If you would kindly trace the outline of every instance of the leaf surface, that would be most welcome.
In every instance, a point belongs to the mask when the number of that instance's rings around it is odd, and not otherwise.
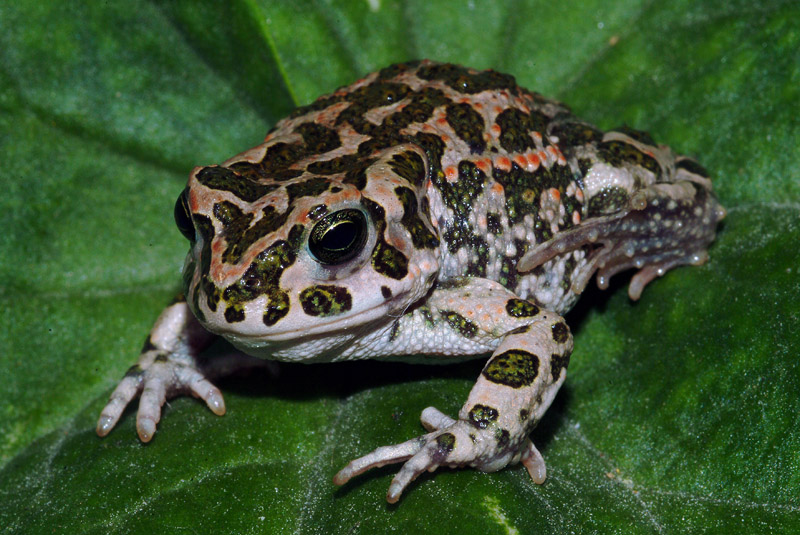
[[[441,526],[458,533],[788,533],[800,531],[800,299],[800,173],[796,162],[800,145],[800,8],[792,1],[615,2],[469,1],[145,2],[20,2],[0,3],[0,186],[0,305],[6,313],[0,330],[0,529],[10,533],[149,533],[153,532],[354,533],[420,532],[420,526]],[[625,123],[648,131],[677,151],[696,156],[713,174],[716,191],[729,212],[705,267],[677,269],[650,285],[636,304],[626,299],[624,274],[604,293],[591,288],[568,316],[576,346],[565,387],[533,436],[549,467],[546,485],[535,486],[520,466],[493,474],[446,470],[419,478],[397,506],[383,502],[394,468],[375,470],[338,489],[330,479],[353,456],[421,434],[419,411],[431,404],[452,415],[458,411],[481,367],[480,361],[437,368],[375,362],[282,366],[279,377],[259,373],[222,382],[229,414],[218,419],[193,398],[170,401],[154,442],[139,444],[130,410],[106,440],[95,437],[94,422],[111,389],[134,359],[155,316],[177,290],[186,244],[172,223],[172,206],[193,166],[215,163],[258,143],[273,123],[295,107],[393,62],[424,57],[513,73],[522,85],[569,103],[577,114],[607,129]]]

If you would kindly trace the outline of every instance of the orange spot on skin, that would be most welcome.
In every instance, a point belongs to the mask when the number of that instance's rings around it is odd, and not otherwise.
[[[546,162],[549,161],[549,154],[546,150],[542,150],[537,153],[537,155],[542,162]]]
[[[572,220],[575,225],[577,225],[580,223],[581,219],[580,213],[577,210],[573,212],[572,216]]]
[[[490,169],[490,164],[488,160],[482,159],[475,162],[476,166],[484,173],[488,173]]]
[[[444,117],[442,117],[437,120],[437,123],[444,126],[445,125],[447,125],[447,119]]]
[[[483,106],[480,102],[476,102],[472,104],[474,108],[478,109],[482,109],[483,107]]]
[[[514,163],[521,167],[526,167],[527,163],[527,161],[525,157],[521,155],[518,155],[514,157]]]
[[[491,190],[492,192],[497,195],[501,195],[504,193],[504,189],[502,185],[499,183],[497,183],[496,182],[492,185]]]
[[[582,190],[581,189],[577,189],[575,196],[578,201],[578,202],[583,203],[585,199],[584,200],[584,195]]]
[[[507,157],[503,156],[495,160],[495,167],[505,172],[510,171],[511,167],[511,161]]]
[[[537,142],[541,142],[542,141],[542,137],[540,133],[534,131],[532,134],[532,135]]]
[[[458,175],[457,171],[455,167],[450,166],[445,169],[445,175],[448,181],[452,182],[456,181]]]
[[[551,198],[556,202],[560,202],[561,199],[561,195],[559,191],[555,188],[549,188],[548,192]]]
[[[555,159],[561,159],[564,157],[555,145],[550,145],[545,149],[548,151],[552,154]]]
[[[539,165],[540,161],[539,156],[535,153],[530,153],[528,156],[528,161],[531,166],[536,167]]]
[[[502,107],[498,106],[495,106],[494,108],[494,112],[498,115],[502,113],[504,111]]]
[[[494,124],[491,127],[491,131],[494,135],[499,136],[502,132],[500,125]]]

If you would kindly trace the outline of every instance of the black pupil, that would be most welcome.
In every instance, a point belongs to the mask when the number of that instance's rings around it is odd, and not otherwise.
[[[325,233],[320,241],[320,245],[324,248],[332,252],[345,250],[352,245],[356,238],[359,230],[358,225],[352,221],[342,221],[332,227]]]
[[[350,209],[332,213],[316,224],[309,237],[308,247],[311,254],[321,263],[331,265],[343,263],[357,255],[365,244],[367,233],[366,218],[360,210]]]

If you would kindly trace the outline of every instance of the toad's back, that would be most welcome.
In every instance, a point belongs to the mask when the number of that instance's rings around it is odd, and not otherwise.
[[[245,175],[268,181],[285,180],[288,187],[322,176],[365,188],[367,181],[366,171],[382,150],[409,144],[424,150],[424,160],[412,150],[393,155],[393,168],[415,186],[413,193],[403,189],[396,197],[410,212],[417,193],[421,198],[420,208],[435,230],[434,238],[421,222],[407,226],[421,247],[434,247],[441,241],[438,281],[466,275],[494,280],[521,296],[561,313],[569,309],[597,269],[602,270],[598,282],[604,288],[610,276],[623,269],[648,267],[631,287],[631,296],[637,298],[647,281],[680,263],[702,263],[721,213],[705,170],[692,159],[673,156],[668,147],[657,145],[647,133],[623,127],[605,133],[573,116],[567,107],[517,85],[513,76],[491,71],[477,71],[455,65],[422,61],[390,66],[295,111],[268,134],[261,161],[241,161],[230,166]]]

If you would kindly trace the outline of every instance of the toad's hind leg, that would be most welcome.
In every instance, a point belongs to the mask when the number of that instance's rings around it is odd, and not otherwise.
[[[690,180],[681,180],[673,183],[659,183],[653,184],[631,196],[626,207],[618,213],[591,218],[576,226],[537,246],[523,256],[518,264],[519,272],[527,272],[561,254],[584,247],[593,248],[587,258],[587,263],[573,279],[572,292],[581,293],[593,274],[597,272],[597,284],[602,289],[607,288],[611,277],[619,272],[633,268],[639,270],[630,282],[628,294],[632,300],[638,299],[646,285],[655,278],[661,276],[674,267],[687,264],[696,265],[704,263],[708,257],[706,250],[714,238],[717,224],[725,215],[725,211],[710,191]]]

